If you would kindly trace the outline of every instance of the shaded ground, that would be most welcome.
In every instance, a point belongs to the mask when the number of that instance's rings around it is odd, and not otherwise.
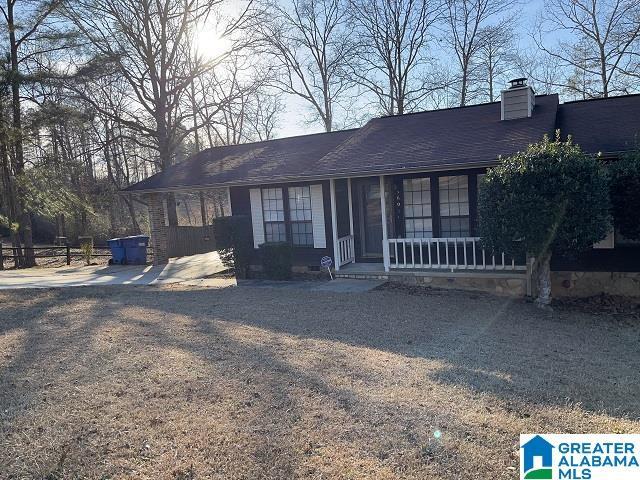
[[[640,326],[634,318],[562,310],[546,314],[523,302],[474,294],[433,291],[427,297],[383,290],[352,294],[245,287],[202,289],[174,286],[0,291],[0,474],[5,478],[326,478],[517,479],[519,433],[562,432],[640,433],[639,359]]]

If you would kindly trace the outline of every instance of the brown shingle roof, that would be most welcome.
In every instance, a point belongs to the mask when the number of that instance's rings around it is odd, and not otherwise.
[[[557,125],[563,135],[572,135],[575,142],[585,151],[591,153],[613,153],[631,150],[640,146],[640,95],[628,95],[624,96],[563,103],[559,108]]]
[[[495,164],[500,155],[506,156],[526,148],[528,144],[539,141],[545,134],[553,135],[555,129],[560,127],[563,134],[572,134],[577,142],[588,152],[615,152],[632,149],[640,128],[640,95],[570,103],[558,105],[558,95],[536,96],[536,106],[531,118],[500,121],[500,102],[372,119],[361,129],[293,137],[233,146],[214,147],[203,151],[161,173],[129,187],[126,191],[147,191],[234,185],[245,185],[358,175],[393,173],[408,171],[452,169]]]
[[[317,161],[353,134],[355,130],[346,130],[329,133],[314,134],[236,145],[214,147],[202,151],[164,171],[128,187],[125,191],[165,190],[184,187],[199,187],[220,185],[262,183],[281,178],[295,178],[303,175],[314,167]]]
[[[541,140],[544,134],[554,133],[558,100],[558,95],[536,96],[536,104],[532,118],[501,121],[499,102],[486,104],[373,119],[320,161],[317,170],[343,174],[372,172],[379,173],[409,170],[454,168],[495,163],[500,155],[509,155],[525,148],[528,144]]]

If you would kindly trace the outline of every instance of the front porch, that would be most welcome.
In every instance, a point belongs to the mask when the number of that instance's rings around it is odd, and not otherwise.
[[[343,278],[368,278],[410,281],[416,283],[444,286],[458,285],[461,289],[477,286],[482,290],[488,289],[500,292],[515,290],[522,294],[532,295],[530,282],[533,259],[513,258],[502,252],[488,252],[475,234],[477,221],[477,177],[483,173],[462,171],[442,174],[418,174],[330,180],[333,243],[336,275]],[[459,236],[439,236],[453,231],[465,235]]]

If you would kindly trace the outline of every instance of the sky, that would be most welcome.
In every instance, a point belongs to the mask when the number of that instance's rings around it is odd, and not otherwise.
[[[276,134],[278,138],[322,132],[323,128],[319,122],[313,125],[306,124],[305,120],[308,116],[309,110],[306,103],[302,99],[287,95],[284,99],[286,107],[286,111],[282,114],[280,124]],[[543,7],[544,0],[533,0],[529,1],[523,1],[515,10],[515,14],[520,18],[521,26],[520,30],[521,36],[519,43],[521,48],[535,48],[528,36],[528,32],[532,25],[538,12],[540,12]]]

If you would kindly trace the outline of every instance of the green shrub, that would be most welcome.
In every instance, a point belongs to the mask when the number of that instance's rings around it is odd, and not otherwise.
[[[253,254],[253,236],[251,222],[249,216],[239,215],[220,217],[213,220],[216,246],[224,265],[234,269],[235,273],[238,278],[247,278],[252,254]]]
[[[610,207],[607,175],[600,161],[583,153],[580,148],[569,140],[565,142],[561,141],[558,133],[554,142],[546,138],[542,142],[530,145],[528,149],[503,160],[499,166],[489,170],[480,186],[478,207],[479,219],[479,232],[486,246],[498,252],[503,251],[511,255],[532,254],[537,257],[540,266],[538,271],[539,303],[546,304],[550,302],[550,261],[552,253],[574,254],[590,249],[593,244],[603,239],[611,228]]]
[[[292,248],[287,242],[274,242],[272,243],[266,243],[260,246],[263,269],[266,276],[271,279],[282,280],[290,279],[292,271]]]
[[[634,240],[640,240],[640,195],[640,151],[636,151],[635,153],[627,156],[615,162],[610,165],[610,193],[614,222],[618,230],[624,237]]]

